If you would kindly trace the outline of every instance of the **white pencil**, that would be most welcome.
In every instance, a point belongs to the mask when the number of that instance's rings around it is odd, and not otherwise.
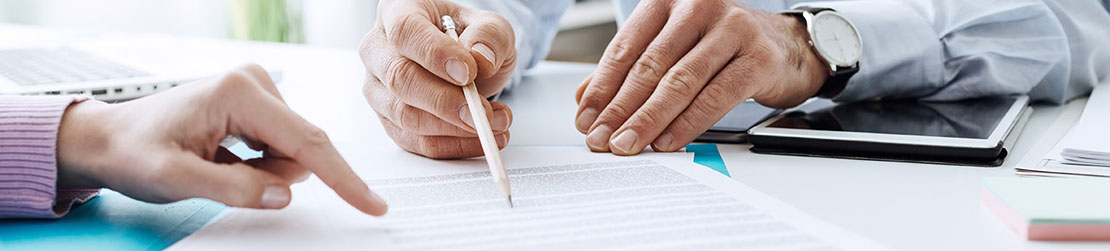
[[[510,208],[513,207],[510,184],[508,177],[499,154],[499,150],[486,114],[482,101],[483,98],[478,91],[475,84],[471,83],[462,87],[474,124],[475,129],[477,133],[491,173],[495,183],[504,194]],[[446,34],[456,41],[458,41],[458,35],[456,29],[455,23],[451,17],[446,15],[442,17],[442,24]]]

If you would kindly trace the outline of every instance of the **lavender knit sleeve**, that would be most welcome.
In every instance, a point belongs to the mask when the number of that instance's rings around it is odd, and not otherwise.
[[[63,96],[0,96],[0,218],[57,218],[66,214],[72,205],[86,202],[97,194],[100,189],[58,189],[56,184],[57,176],[56,148],[58,132],[63,113],[70,104],[85,101],[87,97]]]

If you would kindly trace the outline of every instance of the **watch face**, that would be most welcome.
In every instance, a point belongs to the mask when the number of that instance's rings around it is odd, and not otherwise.
[[[862,54],[861,40],[854,26],[845,18],[834,12],[828,11],[823,11],[813,17],[812,32],[814,45],[817,49],[829,62],[839,66],[848,66],[853,65],[858,62]]]

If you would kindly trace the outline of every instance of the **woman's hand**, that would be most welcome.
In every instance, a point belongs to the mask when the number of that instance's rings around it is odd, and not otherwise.
[[[58,187],[110,188],[133,198],[154,203],[166,203],[192,198],[206,198],[237,207],[271,209],[284,208],[290,201],[290,184],[302,181],[313,172],[350,204],[367,214],[383,215],[388,207],[353,171],[333,147],[325,133],[296,114],[287,107],[265,70],[255,65],[241,67],[221,76],[178,87],[166,92],[119,104],[107,104],[96,101],[87,101],[70,106],[64,114],[58,136]],[[236,135],[248,139],[251,148],[265,152],[262,158],[242,160],[218,144],[228,135]]]

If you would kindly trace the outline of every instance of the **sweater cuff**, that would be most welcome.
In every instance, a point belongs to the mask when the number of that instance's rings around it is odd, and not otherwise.
[[[0,218],[57,218],[66,214],[73,205],[86,202],[97,194],[100,189],[57,189],[57,136],[62,117],[68,105],[88,100],[88,97],[74,96],[0,96]]]

